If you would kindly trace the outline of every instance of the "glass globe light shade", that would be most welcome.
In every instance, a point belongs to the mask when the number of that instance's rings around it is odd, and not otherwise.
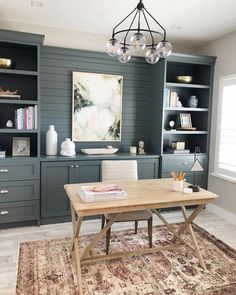
[[[150,64],[154,64],[158,62],[159,58],[157,51],[153,46],[152,48],[151,48],[146,52],[145,57],[146,61]]]
[[[108,55],[113,56],[111,57],[117,56],[117,52],[119,48],[119,45],[118,40],[113,38],[114,39],[110,39],[106,44],[106,51]]]
[[[146,45],[146,40],[145,36],[141,33],[135,33],[135,34],[131,36],[130,40],[130,44],[131,44],[133,50],[137,51],[141,51],[144,50],[144,49]]]
[[[166,40],[163,40],[159,42],[156,47],[158,54],[159,57],[161,58],[165,58],[169,56],[171,54],[172,50],[172,46],[170,42]]]
[[[118,60],[122,63],[127,63],[131,58],[130,49],[128,47],[124,46],[120,48],[119,47],[117,54],[118,52]]]

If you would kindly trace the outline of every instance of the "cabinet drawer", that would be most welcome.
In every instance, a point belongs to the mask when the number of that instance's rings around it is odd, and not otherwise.
[[[23,201],[38,199],[39,199],[39,182],[40,181],[37,180],[33,181],[20,181],[4,182],[0,182],[0,203],[6,202]]]
[[[190,171],[194,161],[194,155],[186,156],[175,156],[177,155],[168,157],[162,157],[162,172],[181,171]],[[204,169],[205,171],[207,167],[207,157],[205,156],[198,156],[198,158],[202,165]]]
[[[0,181],[24,180],[37,179],[39,178],[39,162],[34,160],[27,159],[25,160],[17,159],[13,161],[9,160],[10,161],[2,160],[0,162]]]
[[[31,220],[35,220],[39,218],[39,202],[37,201],[27,201],[25,202],[0,203],[0,224],[14,222],[27,221]]]

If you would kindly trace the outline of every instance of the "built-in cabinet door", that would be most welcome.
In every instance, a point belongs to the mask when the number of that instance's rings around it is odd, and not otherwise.
[[[138,162],[138,178],[141,179],[153,179],[158,178],[159,162],[159,160],[157,159],[139,159]]]
[[[92,182],[96,182],[100,181],[100,165],[98,161],[85,162],[81,161],[71,161],[67,162],[46,162],[42,163],[41,176],[41,218],[62,216],[66,216],[70,215],[70,206],[68,197],[64,189],[64,184],[75,183]]]
[[[78,161],[73,164],[73,168],[71,180],[70,184],[71,183],[80,183],[95,182],[99,182],[101,177],[100,176],[100,161],[90,161],[92,162],[86,161]]]
[[[74,163],[72,162],[47,162],[42,163],[41,176],[41,217],[43,218],[48,217],[65,216],[70,213],[69,209],[69,205],[68,198],[65,192],[64,187],[65,184],[71,183],[72,176],[74,169],[73,167]]]

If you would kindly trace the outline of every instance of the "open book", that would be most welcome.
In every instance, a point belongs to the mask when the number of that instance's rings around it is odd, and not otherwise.
[[[102,184],[104,185],[99,185],[91,186],[93,185],[87,186],[82,186],[78,192],[81,199],[85,202],[108,201],[111,200],[124,199],[128,196],[127,195],[125,191],[121,189],[118,185],[114,184],[108,184],[106,185]]]

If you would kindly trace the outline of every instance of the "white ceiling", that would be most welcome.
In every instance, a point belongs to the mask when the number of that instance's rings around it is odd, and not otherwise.
[[[137,5],[138,0],[63,0],[34,0],[42,3],[43,7],[31,7],[31,0],[0,0],[0,20],[2,25],[5,22],[13,22],[27,24],[30,29],[30,25],[35,25],[52,28],[68,30],[93,33],[104,36],[110,35],[113,27]],[[167,31],[168,39],[177,46],[186,47],[191,47],[198,46],[236,30],[236,0],[167,0],[143,0],[145,6],[151,13],[163,26]]]

